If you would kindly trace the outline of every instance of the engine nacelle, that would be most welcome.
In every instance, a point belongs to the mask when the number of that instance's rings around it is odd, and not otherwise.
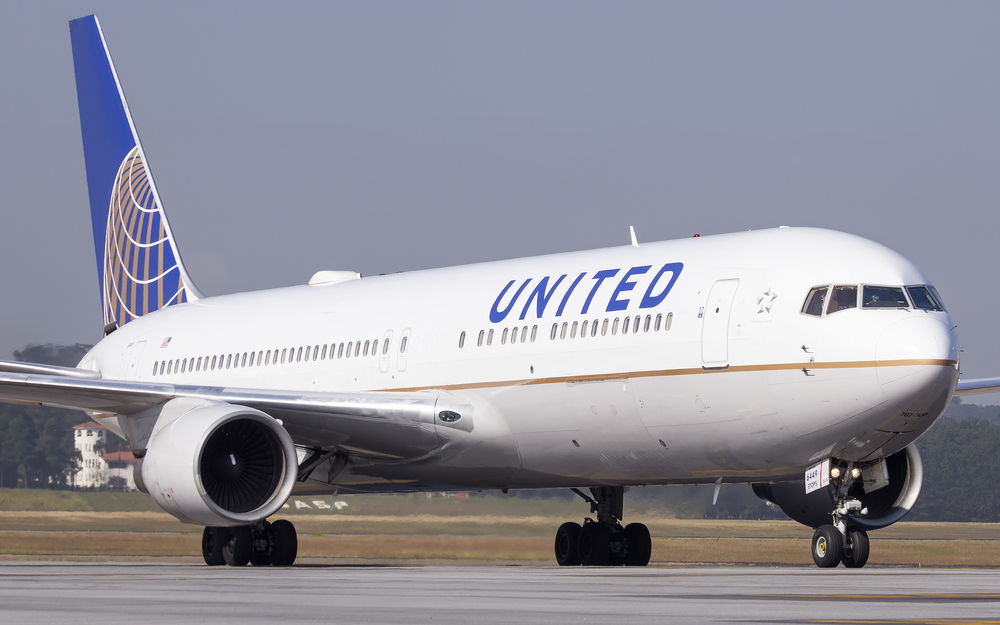
[[[247,525],[266,518],[278,511],[290,495],[297,478],[297,455],[291,438],[281,425],[268,415],[255,409],[214,401],[179,398],[165,404],[150,437],[145,454],[136,468],[137,486],[150,494],[159,506],[181,520],[212,526],[230,526]]]
[[[909,512],[919,495],[923,479],[922,462],[915,446],[911,444],[902,450],[886,458],[884,469],[878,462],[859,465],[865,474],[880,473],[879,479],[872,481],[857,480],[847,494],[859,500],[868,511],[867,515],[848,517],[848,527],[867,530],[879,529],[897,522]],[[778,506],[787,515],[795,521],[814,528],[831,522],[831,514],[835,506],[835,487],[834,483],[806,495],[804,480],[791,482],[751,484],[757,496]],[[877,488],[872,488],[881,484],[886,477],[888,482]]]

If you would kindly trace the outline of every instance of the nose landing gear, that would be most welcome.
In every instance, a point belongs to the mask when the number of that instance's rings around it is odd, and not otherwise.
[[[815,564],[822,568],[833,568],[842,563],[846,568],[863,568],[867,562],[870,552],[870,543],[867,531],[850,528],[850,521],[852,517],[867,515],[868,511],[862,503],[848,494],[855,481],[861,475],[859,470],[849,463],[845,471],[839,470],[831,477],[837,488],[836,505],[832,513],[832,524],[819,526],[815,531],[812,540],[812,553]]]
[[[555,541],[555,552],[557,563],[561,566],[583,565],[588,566],[647,566],[651,553],[651,541],[648,529],[643,523],[633,523],[622,528],[624,487],[597,487],[590,489],[592,497],[575,488],[571,489],[591,505],[591,513],[597,513],[597,521],[587,518],[583,525],[573,522],[564,523],[557,531]]]

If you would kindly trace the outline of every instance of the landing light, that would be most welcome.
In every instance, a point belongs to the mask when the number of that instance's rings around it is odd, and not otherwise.
[[[838,467],[834,467],[830,470],[830,474],[832,478],[836,479],[840,477],[841,475],[841,469]]]
[[[853,467],[851,470],[851,476],[853,479],[857,479],[861,477],[861,471],[858,467]]]

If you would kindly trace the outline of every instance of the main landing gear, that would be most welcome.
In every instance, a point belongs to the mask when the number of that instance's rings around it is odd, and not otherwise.
[[[861,476],[860,470],[849,463],[846,468],[835,467],[831,471],[831,481],[836,487],[836,504],[832,514],[832,524],[819,526],[815,531],[812,540],[812,554],[815,564],[822,568],[833,568],[842,563],[846,568],[863,568],[868,561],[870,552],[870,541],[866,531],[851,528],[850,518],[867,515],[868,511],[858,499],[849,496],[848,493],[856,480]]]
[[[624,487],[598,487],[590,489],[593,497],[588,496],[578,489],[571,489],[591,505],[591,513],[597,513],[597,521],[587,518],[582,526],[574,522],[564,523],[557,531],[555,541],[555,552],[557,563],[561,566],[583,565],[588,566],[647,566],[651,553],[651,538],[647,527],[639,522],[622,527]]]
[[[203,533],[202,550],[205,563],[211,567],[226,564],[230,566],[245,566],[250,563],[256,566],[289,566],[294,563],[297,553],[297,535],[293,524],[286,520],[279,520],[272,523],[261,521],[253,525],[230,527],[206,527]]]

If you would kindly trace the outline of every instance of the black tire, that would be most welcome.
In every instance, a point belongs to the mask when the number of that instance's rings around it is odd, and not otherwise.
[[[581,530],[580,524],[573,522],[568,522],[561,525],[556,532],[555,543],[555,555],[558,565],[563,566],[575,566],[580,565],[580,561],[578,547],[579,537]]]
[[[207,566],[218,566],[226,564],[223,553],[224,535],[224,528],[216,527],[205,527],[203,532],[202,547],[203,557]]]
[[[866,532],[862,530],[858,531],[849,531],[847,539],[848,545],[845,545],[844,553],[842,557],[842,562],[846,568],[861,568],[865,566],[869,558],[870,550],[870,541]]]
[[[237,526],[239,527],[224,528],[223,551],[224,560],[227,565],[234,566],[245,566],[249,563],[253,550],[253,540],[250,526]]]
[[[578,550],[580,563],[585,566],[605,566],[609,563],[610,555],[610,531],[603,525],[596,522],[591,522],[583,524],[578,539]]]
[[[839,565],[843,556],[843,537],[839,530],[832,525],[823,525],[816,529],[812,539],[812,553],[815,564],[822,568],[832,568]]]
[[[625,555],[623,564],[626,566],[647,566],[651,556],[651,537],[648,529],[643,523],[634,523],[627,525],[624,529]]]
[[[250,559],[250,564],[254,566],[270,566],[272,563],[272,555],[266,551],[255,551],[252,552]]]
[[[286,520],[278,520],[271,524],[271,533],[273,545],[271,562],[273,566],[291,566],[294,562],[297,556],[297,535],[293,524]]]

